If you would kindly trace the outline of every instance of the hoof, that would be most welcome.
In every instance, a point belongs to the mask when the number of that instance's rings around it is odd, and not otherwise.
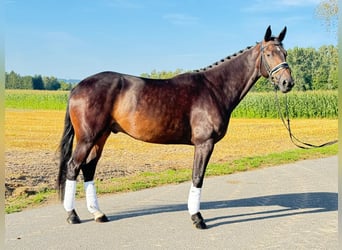
[[[95,211],[97,212],[93,213],[95,222],[102,223],[107,222],[110,220],[106,217],[105,213],[104,215],[101,211]]]
[[[107,222],[110,220],[105,216],[107,215],[102,214],[104,215],[95,218],[95,222],[102,223]]]
[[[191,216],[191,218],[195,227],[198,229],[207,229],[207,225],[204,222],[204,220],[200,212],[197,213]]]
[[[81,221],[75,210],[71,210],[73,211],[68,212],[67,222],[70,224],[80,224],[81,222]]]

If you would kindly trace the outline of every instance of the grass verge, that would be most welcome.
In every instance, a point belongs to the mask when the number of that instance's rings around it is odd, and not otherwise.
[[[13,197],[15,198],[10,198],[6,200],[5,209],[5,213],[9,214],[12,213],[19,212],[26,208],[29,208],[38,207],[45,204],[50,201],[56,200],[56,191],[54,190],[48,189],[44,189],[34,194],[32,194],[24,193],[19,196]]]
[[[211,164],[207,167],[206,176],[217,176],[231,174],[238,172],[254,169],[284,164],[294,162],[301,160],[322,158],[334,155],[336,155],[338,151],[337,144],[329,147],[312,149],[308,150],[298,149],[287,151],[280,153],[273,153],[263,156],[245,157],[229,162],[217,164]],[[110,182],[97,182],[98,192],[99,194],[124,192],[131,191],[135,191],[167,184],[176,184],[191,180],[191,169],[188,168],[175,170],[170,169],[159,172],[144,172],[131,177],[124,177],[112,179]]]
[[[206,172],[206,176],[215,176],[231,174],[237,172],[246,171],[259,168],[278,165],[295,162],[300,160],[321,158],[336,155],[338,151],[337,145],[333,145],[326,147],[307,150],[299,149],[292,150],[279,153],[273,153],[261,156],[245,157],[229,162],[214,164],[209,164]],[[116,178],[108,181],[96,181],[98,194],[118,193],[121,192],[135,191],[159,186],[169,184],[176,184],[191,180],[191,169],[169,169],[158,172],[142,172],[133,176]],[[26,208],[36,207],[57,200],[56,191],[49,189],[44,189],[33,195],[25,194],[15,198],[6,201],[6,213],[12,213],[21,211]],[[77,190],[77,197],[80,198],[84,197],[83,184],[79,182]]]

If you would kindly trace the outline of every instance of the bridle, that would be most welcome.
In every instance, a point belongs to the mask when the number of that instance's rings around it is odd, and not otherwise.
[[[268,74],[268,78],[270,82],[274,85],[277,85],[274,83],[274,79],[273,75],[283,69],[289,69],[289,66],[287,62],[282,62],[271,69],[268,62],[267,61],[264,53],[265,47],[266,49],[268,45],[264,47],[261,41],[261,63],[264,67],[266,70]],[[275,44],[275,46],[282,46],[279,44]],[[260,69],[261,71],[261,66]]]

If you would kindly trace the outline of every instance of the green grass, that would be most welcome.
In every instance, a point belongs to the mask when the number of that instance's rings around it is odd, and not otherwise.
[[[274,153],[263,156],[247,157],[242,158],[225,164],[214,164],[209,166],[207,170],[207,176],[214,176],[230,174],[236,172],[245,171],[254,169],[264,167],[279,165],[295,162],[300,160],[322,158],[338,154],[338,149],[337,145],[333,145],[327,147],[311,149],[306,150],[302,149],[298,149],[287,151],[280,153]]]
[[[23,209],[31,207],[36,207],[44,203],[49,200],[51,200],[52,197],[56,197],[56,191],[54,190],[48,189],[44,189],[40,191],[33,195],[23,194],[14,198],[9,198],[9,200],[6,200],[5,211],[8,214],[22,211]]]

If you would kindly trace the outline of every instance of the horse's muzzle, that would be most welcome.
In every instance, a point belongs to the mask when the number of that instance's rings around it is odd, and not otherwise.
[[[284,73],[274,82],[278,83],[276,84],[281,92],[285,93],[290,92],[294,85],[294,81],[290,73],[289,75],[285,70]]]
[[[287,93],[287,92],[291,91],[292,87],[293,89],[294,83],[294,82],[292,78],[288,79],[281,79],[281,80],[279,84],[279,88],[283,93]]]

